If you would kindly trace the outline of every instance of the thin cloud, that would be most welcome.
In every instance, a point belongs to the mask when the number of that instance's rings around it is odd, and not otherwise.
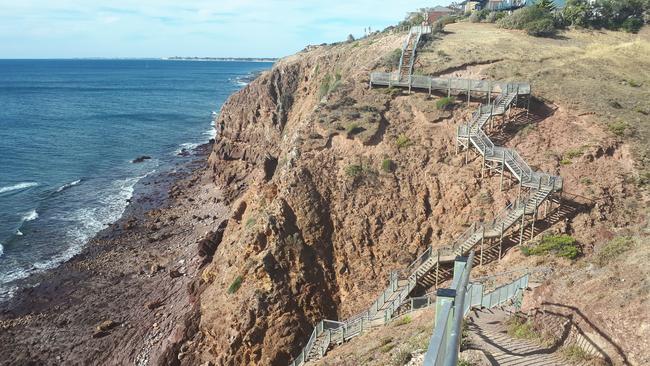
[[[226,1],[202,0],[180,3],[176,0],[114,0],[108,5],[96,0],[59,0],[55,2],[43,0],[22,0],[18,2],[0,2],[0,10],[3,20],[0,24],[0,37],[3,41],[0,58],[43,57],[121,57],[185,55],[240,56],[244,57],[267,56],[283,56],[296,52],[308,44],[341,41],[349,34],[362,35],[364,28],[381,29],[402,19],[407,12],[418,8],[438,4],[422,0],[401,1],[341,0],[320,1],[274,0],[248,0]]]

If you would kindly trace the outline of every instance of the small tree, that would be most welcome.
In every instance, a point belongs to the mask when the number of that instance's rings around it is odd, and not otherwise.
[[[537,7],[548,10],[548,11],[552,11],[556,10],[556,6],[553,1],[554,0],[538,0],[535,4]]]
[[[355,41],[355,37],[351,34],[349,34],[347,38],[347,42],[351,42]]]

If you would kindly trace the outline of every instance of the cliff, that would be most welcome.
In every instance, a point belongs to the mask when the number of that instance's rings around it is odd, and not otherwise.
[[[498,178],[481,177],[480,159],[475,157],[465,166],[464,156],[455,154],[456,124],[467,119],[474,108],[458,100],[450,110],[437,110],[434,97],[421,93],[406,94],[390,89],[368,89],[369,71],[390,69],[390,54],[403,43],[403,34],[379,34],[355,42],[315,47],[278,61],[274,67],[228,100],[217,119],[219,135],[209,158],[208,177],[221,189],[232,210],[221,239],[216,232],[208,234],[207,264],[191,291],[200,304],[199,332],[181,348],[181,364],[195,364],[208,361],[220,365],[283,365],[292,360],[306,342],[314,324],[322,318],[337,319],[354,314],[369,305],[385,285],[390,270],[403,268],[429,245],[442,246],[464,231],[468,223],[490,218],[516,194],[517,185],[509,184],[500,191]],[[499,138],[503,144],[517,148],[538,170],[563,174],[572,211],[562,221],[549,223],[548,232],[568,232],[579,240],[587,259],[609,240],[624,232],[635,236],[646,220],[638,202],[648,202],[644,192],[628,177],[639,176],[630,150],[636,146],[612,133],[597,115],[578,113],[569,107],[569,100],[540,94],[532,106],[532,118],[519,117],[504,126]],[[502,75],[504,79],[527,78],[519,70],[537,62],[528,58],[530,50],[522,49],[507,62],[492,64],[433,52],[449,37],[472,34],[466,25],[451,25],[451,33],[429,44],[430,53],[422,52],[417,67],[432,67],[432,57],[445,57],[445,67],[434,73],[484,78],[490,74]],[[560,285],[552,297],[563,299],[562,294],[573,293],[568,302],[589,312],[579,294],[606,288],[579,285],[570,289]],[[559,268],[565,277],[581,271],[580,264],[550,258],[544,264]],[[541,264],[531,258],[524,258],[515,250],[509,266]],[[608,326],[614,338],[623,341],[630,325]],[[648,299],[647,280],[636,278],[635,285],[641,299]],[[624,317],[622,308],[598,320],[607,325]],[[641,312],[640,303],[621,304],[625,310]],[[499,264],[478,268],[486,272],[499,270]],[[637,352],[631,343],[626,350]]]

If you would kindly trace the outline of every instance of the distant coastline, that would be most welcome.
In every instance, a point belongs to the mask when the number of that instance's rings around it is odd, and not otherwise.
[[[229,57],[225,58],[219,57],[184,57],[175,56],[171,57],[165,57],[161,60],[182,61],[226,61],[249,62],[274,62],[278,60],[278,58],[249,58]]]

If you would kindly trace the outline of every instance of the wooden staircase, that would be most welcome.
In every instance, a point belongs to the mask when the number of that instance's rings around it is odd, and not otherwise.
[[[516,200],[495,215],[491,221],[475,222],[449,246],[441,248],[429,247],[403,271],[391,273],[388,285],[368,309],[342,322],[327,320],[323,320],[317,324],[307,344],[291,365],[298,366],[308,361],[321,358],[329,348],[347,341],[373,327],[382,326],[401,313],[402,306],[415,292],[422,292],[441,283],[450,278],[453,272],[453,263],[457,256],[465,256],[480,244],[482,249],[484,241],[499,239],[502,243],[505,232],[520,224],[520,244],[523,236],[526,216],[533,216],[533,223],[541,205],[551,198],[553,194],[562,190],[562,178],[532,170],[521,156],[513,149],[495,146],[483,129],[495,116],[504,116],[520,95],[518,88],[511,90],[507,88],[490,104],[479,107],[468,122],[459,126],[457,132],[457,143],[468,151],[472,146],[481,154],[485,161],[498,166],[502,181],[504,172],[508,172],[519,182],[520,194]],[[404,46],[400,63],[400,77],[410,77],[415,49],[421,33],[410,32]],[[529,192],[521,194],[525,188]]]

